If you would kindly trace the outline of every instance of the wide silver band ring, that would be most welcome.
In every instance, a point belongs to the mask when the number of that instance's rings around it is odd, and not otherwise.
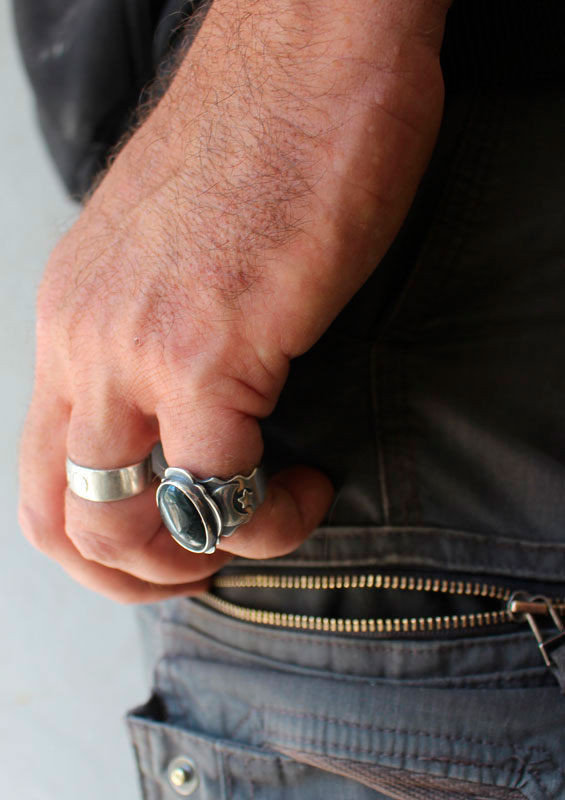
[[[141,493],[151,485],[155,477],[150,456],[137,463],[126,467],[106,470],[89,468],[79,465],[67,457],[66,462],[66,472],[69,489],[77,496],[93,502],[112,502],[130,498]]]

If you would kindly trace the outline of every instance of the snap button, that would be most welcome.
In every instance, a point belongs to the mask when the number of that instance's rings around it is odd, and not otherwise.
[[[172,760],[167,767],[167,774],[169,782],[176,793],[183,796],[191,795],[197,788],[199,784],[198,776],[195,765],[191,760],[184,756],[180,756]]]

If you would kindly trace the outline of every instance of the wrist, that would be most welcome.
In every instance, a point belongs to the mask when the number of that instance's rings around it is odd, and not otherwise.
[[[182,255],[182,274],[190,286],[211,287],[231,309],[235,303],[247,312],[255,303],[247,289],[260,289],[267,304],[273,299],[286,354],[293,356],[311,345],[378,263],[402,222],[431,151],[440,119],[443,95],[438,52],[446,4],[438,1],[360,0],[350,8],[309,0],[304,2],[260,0],[242,5],[236,0],[215,0],[193,45],[161,103],[138,132],[112,171],[121,176],[119,192],[133,199],[150,197],[153,217],[162,213],[168,249]]]
[[[388,111],[389,96],[395,95],[390,111],[413,124],[418,116],[430,117],[430,93],[436,100],[439,71],[438,54],[449,0],[360,0],[350,4],[328,0],[262,0],[243,3],[239,0],[214,0],[190,51],[180,64],[170,88],[135,138],[140,141],[130,148],[134,156],[130,171],[133,183],[154,174],[159,184],[183,162],[188,165],[202,154],[201,142],[211,133],[224,135],[224,141],[217,141],[216,160],[231,146],[232,134],[237,131],[245,147],[244,129],[255,117],[288,121],[298,135],[317,140],[318,150],[330,128],[339,135],[340,124],[354,113],[356,103],[382,103]],[[412,85],[414,92],[397,93],[398,81]],[[212,119],[221,122],[223,130],[209,130]],[[205,117],[205,131],[199,128],[198,121]],[[404,96],[406,109],[398,106]]]

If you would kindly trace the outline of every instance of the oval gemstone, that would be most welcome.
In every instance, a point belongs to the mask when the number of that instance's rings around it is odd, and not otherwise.
[[[164,523],[177,542],[186,548],[195,551],[205,550],[207,542],[206,528],[193,502],[179,489],[173,485],[166,485],[160,489],[158,499],[160,512]]]

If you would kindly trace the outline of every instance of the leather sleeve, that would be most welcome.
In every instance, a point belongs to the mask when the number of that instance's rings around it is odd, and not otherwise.
[[[182,0],[40,0],[14,0],[13,4],[17,33],[23,60],[36,96],[39,121],[51,155],[69,192],[79,199],[87,192],[99,170],[104,167],[108,154],[131,124],[135,110],[143,96],[144,89],[157,73],[160,64],[166,59],[175,42],[175,34],[198,3]]]

